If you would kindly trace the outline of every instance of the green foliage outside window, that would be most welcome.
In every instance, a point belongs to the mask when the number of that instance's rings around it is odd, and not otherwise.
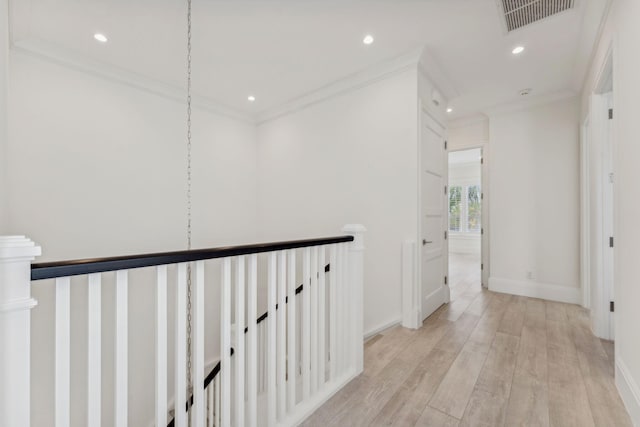
[[[462,187],[456,186],[450,188],[449,193],[449,231],[460,231],[461,213]]]
[[[468,231],[475,232],[479,232],[481,228],[481,198],[480,185],[468,186]]]

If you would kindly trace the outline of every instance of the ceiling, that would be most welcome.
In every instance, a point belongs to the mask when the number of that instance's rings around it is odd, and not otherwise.
[[[493,106],[518,100],[521,88],[532,88],[534,97],[580,89],[604,11],[609,0],[579,0],[576,8],[514,32],[506,34],[495,0],[341,0],[253,1],[193,0],[193,88],[195,93],[244,114],[255,115],[283,105],[330,83],[390,59],[424,47],[448,81],[452,118],[460,118]],[[47,46],[107,67],[121,69],[178,87],[184,88],[186,66],[186,1],[168,0],[10,0],[12,42],[19,46]],[[110,40],[102,45],[92,38],[95,32],[104,33]],[[376,41],[368,47],[361,42],[365,34],[372,34]],[[517,45],[525,45],[525,52],[515,57],[510,51]],[[252,104],[246,100],[250,93],[257,98]]]

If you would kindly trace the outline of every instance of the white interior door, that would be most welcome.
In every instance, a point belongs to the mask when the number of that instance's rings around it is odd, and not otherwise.
[[[420,228],[421,262],[421,316],[423,320],[444,303],[448,302],[449,298],[448,288],[445,284],[447,273],[447,259],[448,249],[446,237],[447,223],[448,219],[446,209],[447,162],[443,127],[423,111],[421,117],[420,147],[421,155],[421,214]]]

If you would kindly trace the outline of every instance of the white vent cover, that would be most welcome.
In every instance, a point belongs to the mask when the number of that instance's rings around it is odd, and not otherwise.
[[[506,27],[508,32],[512,31],[572,8],[573,8],[576,0],[497,0],[505,19]]]

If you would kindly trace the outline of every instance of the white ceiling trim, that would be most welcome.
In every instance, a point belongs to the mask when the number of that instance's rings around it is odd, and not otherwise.
[[[593,64],[597,50],[598,45],[604,31],[611,7],[612,0],[604,0],[600,1],[593,1],[584,5],[586,9],[582,24],[580,44],[577,48],[585,54],[578,55],[574,69],[573,90],[582,90],[586,82],[587,75]],[[595,28],[593,24],[598,19],[597,31],[589,31],[589,29]]]
[[[53,45],[40,41],[31,41],[14,42],[11,47],[12,51],[40,59],[113,82],[121,84],[186,105],[186,93],[185,89],[101,62],[89,60],[85,57]],[[195,94],[192,97],[193,106],[212,113],[248,123],[255,124],[255,116],[234,109],[206,97]]]
[[[524,110],[549,104],[563,100],[573,98],[579,96],[576,92],[569,90],[563,90],[543,95],[531,97],[513,102],[506,103],[487,108],[483,112],[490,117]]]
[[[301,110],[313,105],[334,97],[349,93],[413,68],[417,68],[423,49],[421,48],[397,57],[377,64],[362,71],[337,80],[322,87],[294,99],[279,106],[258,113],[257,118],[257,123],[260,124]]]
[[[423,49],[419,63],[419,71],[437,88],[442,92],[445,98],[449,100],[457,98],[460,94],[451,80],[448,75],[440,65],[429,52],[427,48]]]
[[[420,48],[370,67],[335,81],[278,106],[255,114],[242,112],[195,93],[192,98],[194,107],[198,108],[226,117],[257,125],[295,112],[337,96],[343,95],[383,80],[413,68],[426,75],[425,65],[419,66],[424,50]],[[24,40],[10,45],[13,52],[43,60],[113,82],[121,84],[177,102],[185,104],[186,94],[184,89],[149,77],[98,61],[94,61],[63,48],[38,40]],[[445,84],[446,94],[451,93],[453,86]],[[433,78],[430,72],[427,77]],[[441,78],[437,82],[444,82]]]

